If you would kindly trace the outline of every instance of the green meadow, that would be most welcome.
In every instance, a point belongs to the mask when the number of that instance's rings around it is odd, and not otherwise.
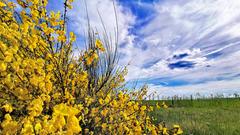
[[[156,123],[162,122],[166,122],[166,126],[170,126],[173,124],[178,124],[184,129],[184,134],[189,135],[240,135],[240,98],[226,99],[217,98],[215,99],[209,99],[187,100],[176,100],[172,101],[172,100],[165,101],[170,107],[166,109],[155,109],[150,115],[156,118],[154,121]],[[162,103],[162,101],[147,101],[148,104],[154,105],[158,102]]]

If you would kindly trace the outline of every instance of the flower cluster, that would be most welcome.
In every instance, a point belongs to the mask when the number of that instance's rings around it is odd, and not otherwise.
[[[162,125],[154,125],[147,113],[153,110],[153,107],[141,103],[142,98],[147,93],[145,87],[137,92],[129,92],[123,87],[126,70],[122,70],[114,68],[115,59],[109,49],[105,49],[104,43],[98,38],[94,36],[90,36],[89,48],[84,52],[76,59],[73,54],[73,44],[76,38],[73,32],[67,33],[66,26],[66,13],[71,7],[72,0],[65,0],[64,4],[65,12],[48,12],[46,8],[48,0],[17,0],[17,4],[6,0],[0,0],[0,106],[0,134],[43,134],[66,134],[70,135],[77,134],[146,134],[182,134],[181,128],[176,124],[171,131]],[[16,6],[21,6],[21,11],[15,11]],[[162,104],[163,108],[167,108],[167,104]]]

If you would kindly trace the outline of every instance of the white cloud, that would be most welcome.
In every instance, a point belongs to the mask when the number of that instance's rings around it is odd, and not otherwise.
[[[123,52],[126,51],[126,55],[122,62],[131,61],[131,65],[129,67],[128,79],[149,78],[169,77],[173,79],[180,79],[192,82],[195,82],[201,80],[215,80],[220,77],[225,78],[230,78],[240,72],[240,63],[236,59],[240,58],[239,54],[240,32],[239,33],[240,25],[239,21],[240,19],[240,1],[210,0],[182,0],[178,1],[174,0],[169,0],[165,1],[161,1],[158,3],[154,3],[152,7],[155,11],[154,18],[148,22],[148,24],[139,29],[137,35],[140,40],[129,45],[122,49]],[[183,59],[183,60],[196,62],[195,68],[183,69],[178,69],[170,70],[167,65],[174,60],[169,60],[175,53],[183,53],[186,52],[191,55]],[[154,60],[160,60],[153,65],[147,68],[142,68],[144,64],[145,64]],[[207,55],[212,54],[218,52],[222,55],[215,58],[207,58]],[[145,50],[138,47],[139,46],[146,46]]]
[[[112,40],[115,41],[115,33],[117,25],[116,24],[116,17],[115,15],[113,1],[111,0],[85,0],[86,1],[87,9],[91,26],[93,29],[98,31],[101,36],[104,31],[100,17],[101,15],[104,25],[105,25],[108,36],[111,36]],[[73,8],[69,13],[69,15],[71,19],[71,26],[75,32],[81,36],[85,36],[86,35],[87,27],[87,15],[84,0],[76,0],[73,4]],[[116,1],[115,3],[116,7],[119,31],[119,42],[122,43],[127,42],[131,42],[131,36],[128,30],[132,25],[135,21],[135,17],[126,9],[122,6]],[[98,10],[100,14],[100,16],[99,17]]]
[[[148,93],[149,95],[153,93],[155,93],[155,96],[160,95],[160,97],[165,96],[173,96],[177,95],[183,97],[183,96],[187,96],[194,95],[198,93],[202,95],[208,95],[215,94],[213,95],[220,94],[224,94],[228,95],[229,94],[240,93],[240,78],[238,78],[234,80],[215,81],[213,81],[205,83],[189,85],[172,87],[167,87],[156,85],[149,85],[149,89]]]

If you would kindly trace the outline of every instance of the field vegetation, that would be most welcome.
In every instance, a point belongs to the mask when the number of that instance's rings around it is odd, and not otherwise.
[[[189,134],[196,135],[239,135],[240,131],[240,98],[212,98],[214,99],[209,99],[187,100],[169,100],[163,101],[169,106],[166,110],[159,109],[155,109],[151,114],[155,119],[154,123],[164,122],[168,125],[169,124],[178,124],[183,126],[184,134],[189,135]],[[147,104],[155,105],[158,102],[164,102],[162,101],[146,101]]]

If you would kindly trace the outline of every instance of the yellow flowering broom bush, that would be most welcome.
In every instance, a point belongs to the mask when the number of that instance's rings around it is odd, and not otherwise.
[[[106,40],[102,41],[96,37],[93,31],[89,30],[88,45],[87,49],[79,55],[76,59],[73,54],[73,44],[76,38],[73,32],[67,33],[66,26],[66,13],[71,7],[72,0],[64,0],[64,13],[49,11],[45,10],[48,3],[48,0],[17,0],[17,4],[6,0],[0,0],[0,106],[0,134],[23,134],[27,135],[36,134],[40,134],[44,135],[51,134],[131,134],[135,135],[140,134],[182,134],[181,128],[176,125],[172,129],[168,129],[162,125],[154,125],[148,114],[153,108],[141,103],[142,98],[146,93],[146,88],[143,88],[137,92],[129,92],[124,89],[124,76],[126,73],[126,69],[121,70],[116,68],[116,48],[113,52],[110,42]],[[17,12],[15,9],[17,5],[23,9]]]

